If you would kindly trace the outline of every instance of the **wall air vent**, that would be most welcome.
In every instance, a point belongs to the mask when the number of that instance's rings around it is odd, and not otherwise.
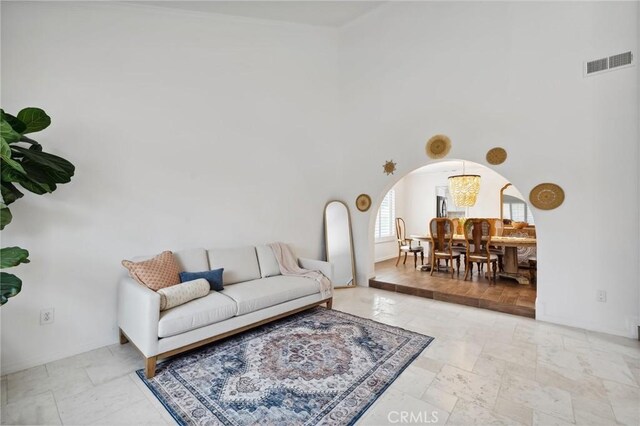
[[[601,58],[603,59],[599,59],[591,61],[586,63],[586,73],[587,75],[598,72],[607,70],[608,68],[608,58]]]
[[[633,56],[631,51],[609,57],[609,68],[611,69],[623,66],[632,64]]]
[[[584,74],[586,76],[611,70],[624,67],[633,66],[633,55],[631,51],[623,53],[590,61],[585,63]]]

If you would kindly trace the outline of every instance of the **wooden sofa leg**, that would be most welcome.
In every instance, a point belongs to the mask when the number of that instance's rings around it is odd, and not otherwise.
[[[150,357],[145,359],[145,375],[147,379],[152,379],[155,375],[157,357],[155,355],[154,357]]]
[[[125,344],[129,342],[128,338],[126,336],[120,328],[119,330],[119,340],[120,344]]]
[[[332,309],[333,298],[332,300],[332,298],[328,300],[327,301],[326,303],[327,309]]]

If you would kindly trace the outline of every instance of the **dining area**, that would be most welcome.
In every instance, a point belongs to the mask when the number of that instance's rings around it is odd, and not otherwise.
[[[394,254],[391,241],[386,242],[388,250],[384,259],[376,253],[375,276],[368,281],[371,287],[535,318],[537,271],[537,237],[535,223],[529,206],[511,183],[493,171],[479,169],[473,171],[482,177],[482,191],[476,191],[473,200],[469,201],[468,190],[462,197],[456,197],[454,186],[441,184],[451,177],[450,170],[420,171],[409,175],[389,192],[397,199],[388,204],[397,206],[392,222]]]
[[[511,279],[522,285],[535,284],[537,265],[535,228],[529,226],[526,231],[522,231],[526,225],[519,225],[516,229],[511,223],[505,224],[500,218],[472,218],[466,219],[432,218],[429,226],[430,234],[406,236],[403,218],[396,218],[399,251],[398,264],[403,252],[419,252],[426,249],[428,262],[421,261],[420,270],[429,271],[431,276],[436,271],[449,271],[453,279],[455,270],[459,276],[463,266],[465,281],[473,275],[475,266],[478,273],[485,271],[484,275],[490,283],[495,283],[498,275],[502,278]],[[414,263],[417,268],[417,257],[414,256]]]

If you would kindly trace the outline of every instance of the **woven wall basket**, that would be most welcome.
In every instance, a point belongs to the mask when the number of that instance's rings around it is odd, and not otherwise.
[[[505,162],[507,158],[507,154],[506,150],[500,147],[496,147],[489,150],[486,155],[486,159],[488,163],[493,165],[497,165],[501,164]]]
[[[356,199],[356,200],[355,204],[359,211],[364,212],[368,211],[370,207],[372,202],[370,196],[366,194],[360,194]]]
[[[439,159],[445,157],[449,152],[451,148],[451,141],[447,136],[443,135],[436,135],[428,140],[425,148],[427,156],[433,159]]]
[[[539,209],[548,210],[554,209],[560,206],[563,202],[565,198],[564,190],[558,185],[551,183],[542,183],[533,188],[530,193],[529,198],[532,205]]]

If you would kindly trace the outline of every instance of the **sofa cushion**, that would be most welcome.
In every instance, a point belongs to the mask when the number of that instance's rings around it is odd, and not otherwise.
[[[221,249],[212,249],[208,250],[208,256],[210,265],[210,269],[224,268],[223,278],[224,286],[228,285],[260,278],[260,272],[255,247],[250,246],[246,247]]]
[[[160,313],[160,319],[158,325],[158,337],[163,338],[183,333],[198,328],[219,322],[232,317],[237,313],[237,307],[236,302],[219,292],[210,292],[207,296],[193,300],[187,303],[167,310]]]
[[[320,287],[317,281],[308,278],[285,276],[279,276],[259,279],[241,283],[225,288],[221,293],[234,300],[237,304],[237,315],[241,315],[279,304],[291,300],[314,294],[320,292]]]
[[[208,271],[194,272],[190,272],[184,271],[179,274],[181,282],[192,281],[201,278],[206,279],[210,286],[210,290],[220,291],[223,290],[223,268],[221,268]]]
[[[209,282],[203,278],[192,280],[168,287],[160,289],[156,292],[161,296],[160,305],[160,310],[163,311],[186,303],[192,300],[202,297],[207,296],[210,290]]]
[[[209,264],[206,250],[203,248],[197,248],[195,249],[187,249],[174,252],[174,255],[181,267],[181,271],[194,272],[209,270]]]
[[[157,290],[180,283],[179,273],[181,267],[171,251],[165,251],[160,254],[150,259],[137,262],[126,260],[122,260],[122,265],[128,269],[130,276],[140,283],[148,287],[153,290]]]
[[[256,249],[261,275],[262,278],[281,275],[279,265],[273,252],[272,248],[267,245],[258,245]]]

